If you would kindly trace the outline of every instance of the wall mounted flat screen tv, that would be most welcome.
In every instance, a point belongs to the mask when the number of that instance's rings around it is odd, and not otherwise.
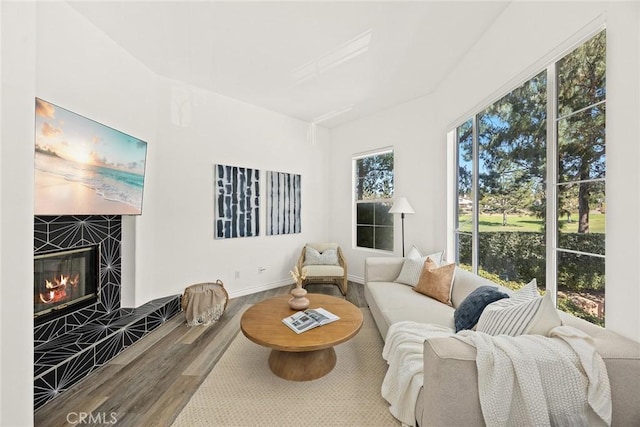
[[[35,115],[35,215],[138,215],[142,213],[142,202],[147,146],[146,142],[36,97]]]

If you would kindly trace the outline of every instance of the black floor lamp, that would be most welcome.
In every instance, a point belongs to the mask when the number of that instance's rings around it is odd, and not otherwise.
[[[415,213],[408,201],[405,197],[396,198],[393,205],[389,211],[389,213],[400,213],[402,222],[402,256],[405,256],[404,231],[404,222],[405,214],[413,214]]]

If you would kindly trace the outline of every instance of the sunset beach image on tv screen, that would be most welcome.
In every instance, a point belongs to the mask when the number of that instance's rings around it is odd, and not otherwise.
[[[43,100],[36,97],[35,115],[35,215],[141,215],[147,144],[143,141]]]

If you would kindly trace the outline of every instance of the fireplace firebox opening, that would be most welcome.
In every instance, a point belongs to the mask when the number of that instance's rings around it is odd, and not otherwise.
[[[83,307],[96,303],[100,292],[99,275],[99,244],[94,246],[82,247],[36,255],[34,259],[34,319],[38,323]]]

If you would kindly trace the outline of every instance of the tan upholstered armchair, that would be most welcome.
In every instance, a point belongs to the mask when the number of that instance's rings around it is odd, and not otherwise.
[[[348,286],[347,273],[347,265],[341,249],[337,243],[307,243],[303,248],[298,261],[298,269],[305,278],[302,282],[303,287],[308,283],[333,283],[338,285],[342,294],[346,295]]]

